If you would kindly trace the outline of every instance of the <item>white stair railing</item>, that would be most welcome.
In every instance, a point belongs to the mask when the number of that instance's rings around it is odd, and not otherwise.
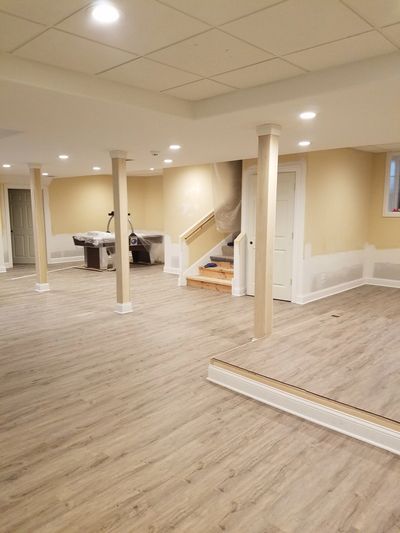
[[[241,232],[234,241],[234,275],[232,281],[232,296],[244,296],[246,293],[246,244],[247,240],[245,232]]]

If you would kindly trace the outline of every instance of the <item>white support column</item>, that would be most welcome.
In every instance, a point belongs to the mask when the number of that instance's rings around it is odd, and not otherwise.
[[[272,290],[273,286],[273,263],[275,231],[278,162],[279,139],[281,128],[274,124],[266,124],[257,127],[258,143],[258,163],[257,186],[256,213],[255,266],[255,317],[254,326],[255,338],[261,338],[272,334],[273,302]]]
[[[33,227],[35,252],[36,282],[35,290],[40,293],[49,291],[47,260],[46,235],[44,213],[43,195],[41,177],[41,165],[37,163],[29,163],[30,175],[30,181]]]
[[[115,312],[119,314],[124,314],[132,312],[132,303],[130,299],[130,285],[129,281],[130,269],[128,238],[129,240],[128,221],[127,182],[126,167],[126,160],[127,156],[126,152],[117,150],[110,152],[112,160],[113,185],[114,205],[115,239],[115,257],[116,273],[117,295],[117,302]]]

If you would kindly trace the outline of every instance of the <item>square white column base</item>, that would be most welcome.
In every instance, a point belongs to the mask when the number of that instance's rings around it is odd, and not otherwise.
[[[50,289],[49,284],[47,283],[36,283],[35,287],[35,291],[40,293],[49,291]]]
[[[0,273],[4,273],[6,272],[6,268],[5,265],[0,265]]]
[[[125,314],[133,312],[133,309],[132,302],[127,302],[125,303],[117,303],[115,308],[115,312],[118,314]]]

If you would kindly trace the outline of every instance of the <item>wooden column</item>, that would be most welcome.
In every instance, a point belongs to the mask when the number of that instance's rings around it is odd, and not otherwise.
[[[45,226],[44,212],[43,195],[41,179],[41,165],[36,163],[28,164],[30,171],[30,186],[31,192],[32,214],[35,254],[36,276],[36,283],[35,290],[38,292],[45,292],[50,290],[48,280],[47,257],[46,237]]]
[[[6,271],[4,255],[3,238],[1,230],[1,207],[0,209],[0,273],[5,273]]]
[[[258,143],[258,165],[256,211],[255,269],[255,320],[254,324],[255,338],[261,338],[272,334],[273,304],[272,288],[273,284],[273,263],[275,231],[278,163],[278,155],[280,126],[272,124],[267,124],[257,127]]]
[[[123,151],[112,151],[110,153],[112,160],[113,186],[114,205],[115,239],[115,254],[116,276],[117,300],[115,311],[120,314],[123,314],[132,312],[132,304],[130,300],[130,284],[129,280],[130,272],[129,249],[128,212],[127,189],[126,160],[127,154]]]

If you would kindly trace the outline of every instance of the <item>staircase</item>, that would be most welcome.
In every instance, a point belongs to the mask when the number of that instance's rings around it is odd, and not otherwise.
[[[211,267],[200,266],[198,270],[198,275],[187,276],[187,285],[189,286],[229,293],[232,293],[232,280],[234,272],[233,267],[233,250],[234,252],[233,243],[222,246],[222,254],[220,255],[210,256],[210,262],[216,265]]]

